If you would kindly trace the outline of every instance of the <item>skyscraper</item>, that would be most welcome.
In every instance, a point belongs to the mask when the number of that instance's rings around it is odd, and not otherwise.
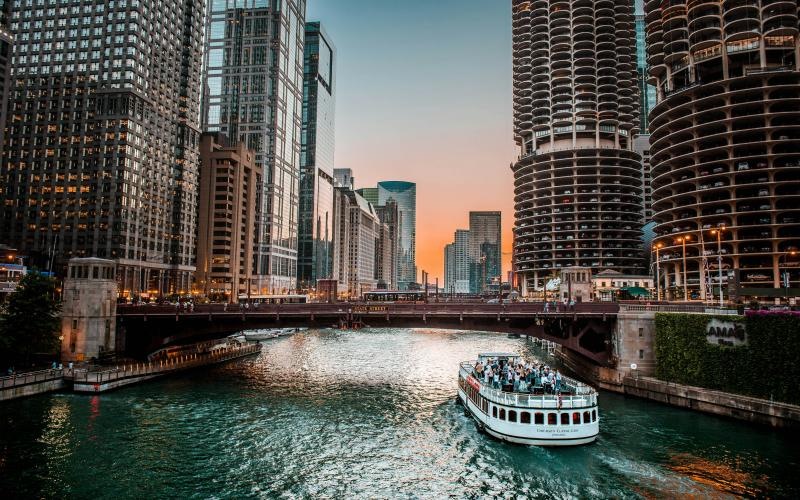
[[[384,205],[391,199],[397,203],[400,220],[398,234],[397,279],[397,289],[406,291],[412,283],[416,283],[417,270],[415,261],[416,239],[416,183],[401,181],[385,181],[378,183],[378,196],[380,205]]]
[[[120,292],[127,295],[177,293],[189,293],[195,265],[195,238],[199,157],[199,120],[203,27],[205,2],[198,0],[156,0],[134,8],[130,2],[85,2],[81,4],[41,0],[34,9],[31,2],[10,11],[9,28],[14,38],[13,88],[8,111],[15,118],[8,125],[0,176],[0,234],[22,251],[51,254],[57,268],[71,257],[102,257],[116,260]]]
[[[663,246],[660,252],[661,288],[672,287],[682,291],[684,281],[702,297],[719,296],[719,286],[738,296],[782,297],[799,293],[800,269],[790,251],[800,249],[800,129],[800,42],[798,35],[798,1],[760,2],[675,1],[666,3],[653,0],[646,2],[647,40],[651,83],[656,86],[658,102],[650,115],[655,243]],[[789,272],[790,287],[784,287],[782,276]],[[683,269],[683,244],[685,243],[687,269]]]
[[[358,297],[364,292],[374,289],[377,285],[375,260],[378,255],[376,249],[380,239],[381,225],[373,206],[351,189],[344,187],[337,187],[334,196],[336,223],[334,227],[335,236],[334,265],[333,276],[338,280],[339,292],[346,292],[351,297]]]
[[[303,119],[301,136],[300,211],[298,261],[299,288],[314,288],[318,279],[327,279],[331,277],[333,260],[333,221],[334,159],[335,73],[336,52],[329,36],[318,22],[306,23],[303,101]]]
[[[640,158],[632,149],[632,136],[638,128],[638,101],[633,6],[630,0],[574,2],[563,8],[552,8],[544,1],[513,0],[514,133],[521,155],[512,168],[515,178],[515,233],[514,265],[523,293],[533,288],[540,289],[553,271],[563,267],[578,266],[634,272],[642,267],[641,236],[642,179]]]
[[[445,281],[444,285],[446,294],[468,294],[471,292],[470,287],[470,273],[471,269],[470,246],[470,234],[469,230],[459,229],[455,231],[453,243],[446,245],[445,250]]]
[[[497,211],[481,212],[472,210],[469,214],[469,230],[470,288],[471,293],[483,293],[495,278],[502,282],[501,239],[501,212]]]
[[[639,134],[648,134],[649,113],[655,105],[655,87],[648,83],[647,66],[647,53],[646,44],[644,7],[643,6],[644,0],[635,0],[635,18],[636,40],[637,70],[637,82],[639,89],[640,105],[640,121]]]
[[[203,133],[200,148],[202,164],[200,173],[196,285],[205,296],[215,299],[235,303],[240,295],[249,295],[252,291],[252,267],[253,253],[256,243],[256,202],[262,183],[262,170],[254,161],[254,153],[246,148],[243,143],[233,144],[221,133]]]
[[[371,187],[367,188],[361,188],[356,191],[369,202],[376,206],[379,205],[379,196],[377,187]]]
[[[281,2],[269,2],[265,0],[211,0],[206,35],[206,81],[204,101],[205,128],[210,131],[221,131],[232,139],[242,141],[255,153],[256,164],[264,169],[263,186],[259,194],[258,241],[254,254],[254,280],[259,293],[284,293],[296,288],[299,205],[299,186],[304,63],[305,0],[285,0]]]

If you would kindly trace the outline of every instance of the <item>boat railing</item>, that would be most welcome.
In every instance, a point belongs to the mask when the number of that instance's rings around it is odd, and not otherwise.
[[[591,407],[597,405],[597,392],[589,386],[571,378],[562,376],[562,384],[573,390],[574,394],[567,395],[545,394],[538,395],[525,393],[509,392],[487,386],[475,375],[471,362],[463,362],[460,368],[461,374],[465,379],[471,374],[480,385],[480,394],[491,401],[501,404],[531,408],[554,409],[565,409]]]

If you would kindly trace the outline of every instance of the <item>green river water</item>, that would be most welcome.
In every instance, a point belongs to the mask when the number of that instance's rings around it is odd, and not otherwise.
[[[480,433],[455,402],[458,361],[473,359],[479,351],[531,352],[524,339],[510,339],[498,334],[433,330],[378,329],[349,332],[329,330],[309,331],[265,343],[260,355],[96,396],[62,393],[39,396],[0,404],[0,498],[424,498],[467,497],[534,498],[753,497],[800,498],[800,456],[795,435],[607,393],[600,393],[600,437],[593,445],[560,449],[516,446],[498,442]]]

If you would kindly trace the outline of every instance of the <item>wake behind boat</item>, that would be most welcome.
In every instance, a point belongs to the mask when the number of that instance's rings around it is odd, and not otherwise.
[[[599,422],[596,391],[591,387],[570,378],[560,375],[557,380],[535,366],[526,365],[519,355],[507,353],[481,353],[476,361],[468,361],[460,363],[458,395],[459,399],[480,429],[501,440],[519,444],[549,446],[565,446],[585,444],[595,441],[599,431]],[[514,371],[524,372],[511,383],[505,382],[509,366]]]
[[[247,341],[257,341],[273,339],[299,332],[307,330],[307,328],[284,328],[280,329],[264,329],[242,332]]]

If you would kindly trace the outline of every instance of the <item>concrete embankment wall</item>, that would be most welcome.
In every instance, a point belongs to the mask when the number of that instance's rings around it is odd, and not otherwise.
[[[0,390],[0,401],[8,400],[56,391],[64,389],[67,385],[63,378],[54,379],[29,383],[12,387],[7,387]]]
[[[648,399],[676,406],[776,427],[785,427],[800,428],[800,406],[793,405],[702,388],[666,382],[654,378],[628,376],[623,379],[624,394]]]
[[[703,388],[667,382],[650,377],[638,376],[626,370],[599,367],[571,352],[564,350],[556,353],[567,370],[603,390],[651,400],[678,407],[780,428],[800,428],[800,406],[793,405]]]

